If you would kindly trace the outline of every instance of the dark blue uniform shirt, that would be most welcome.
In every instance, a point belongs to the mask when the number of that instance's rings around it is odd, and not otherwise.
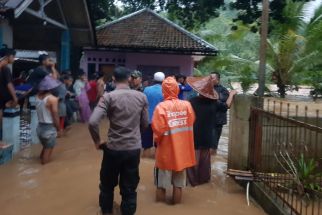
[[[216,125],[223,125],[227,124],[227,113],[228,107],[226,103],[227,100],[229,96],[229,92],[226,88],[219,84],[220,85],[215,86],[214,88],[218,94],[219,95],[219,99],[217,100],[218,106],[217,106],[216,121],[215,119]]]

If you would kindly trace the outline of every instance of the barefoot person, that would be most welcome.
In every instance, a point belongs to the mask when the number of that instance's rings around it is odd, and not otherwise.
[[[176,81],[173,77],[167,77],[162,84],[162,90],[164,98],[164,102],[162,102],[156,107],[152,121],[152,125],[155,141],[157,146],[156,151],[155,186],[157,186],[156,197],[157,201],[165,202],[166,198],[166,189],[172,186],[173,188],[173,196],[172,200],[174,204],[180,203],[182,196],[182,188],[184,188],[186,184],[186,169],[195,165],[195,155],[193,135],[193,125],[195,117],[192,107],[188,101],[183,101],[178,99],[179,87]]]
[[[137,197],[136,191],[139,181],[139,168],[141,144],[141,131],[145,129],[148,125],[148,103],[146,97],[143,93],[130,89],[129,84],[130,71],[123,67],[117,67],[114,72],[114,76],[116,84],[116,89],[109,93],[105,93],[94,110],[89,122],[89,130],[95,144],[96,149],[102,149],[104,154],[100,174],[100,187],[99,204],[103,214],[113,214],[114,188],[119,184],[122,199],[121,208],[122,215],[132,215],[136,213]],[[101,143],[99,128],[99,123],[106,115],[110,122],[110,128],[108,132],[108,144],[106,145]]]
[[[211,76],[201,78],[195,77],[188,77],[187,81],[192,88],[200,95],[189,100],[193,108],[196,115],[196,120],[194,124],[194,141],[196,153],[196,158],[197,162],[196,166],[189,168],[187,171],[188,178],[191,185],[195,186],[209,182],[211,178],[211,156],[210,151],[213,145],[213,131],[215,124],[215,117],[218,109],[216,100],[218,99],[218,95],[214,89],[214,88]]]
[[[36,109],[39,122],[37,129],[37,134],[41,143],[43,147],[40,155],[41,163],[46,165],[50,161],[53,150],[56,144],[57,132],[60,133],[60,127],[58,111],[58,98],[52,95],[51,91],[59,86],[61,83],[53,78],[48,74],[39,84],[38,88],[38,92],[36,98]]]

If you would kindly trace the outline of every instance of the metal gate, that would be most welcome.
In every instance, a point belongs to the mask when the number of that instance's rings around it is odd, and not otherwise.
[[[294,116],[290,116],[290,108],[288,104],[286,112],[286,117],[282,115],[282,105],[279,114],[275,112],[275,107],[273,112],[256,108],[251,108],[250,127],[249,162],[249,168],[260,181],[259,183],[267,193],[271,195],[276,203],[280,204],[289,214],[308,215],[322,215],[322,138],[322,129],[319,125],[319,113],[317,110],[315,118],[308,118],[307,108],[305,108],[304,117],[298,116],[298,111]]]

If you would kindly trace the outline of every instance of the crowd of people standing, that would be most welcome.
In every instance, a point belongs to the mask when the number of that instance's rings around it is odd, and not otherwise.
[[[72,123],[76,121],[88,122],[92,110],[95,106],[99,98],[96,87],[96,80],[88,82],[85,74],[81,69],[77,73],[75,82],[72,74],[69,70],[58,72],[56,65],[55,60],[47,54],[43,53],[39,55],[39,65],[27,74],[23,73],[16,79],[13,78],[12,72],[9,66],[14,63],[16,54],[15,50],[6,47],[0,48],[0,140],[2,140],[2,117],[4,109],[9,108],[16,108],[20,103],[21,111],[26,104],[29,108],[34,105],[37,111],[38,123],[37,132],[40,142],[44,146],[40,156],[42,165],[50,161],[52,151],[56,144],[56,138],[64,135],[69,130]]]
[[[119,184],[122,197],[121,210],[123,215],[135,215],[137,194],[136,190],[140,179],[139,174],[139,165],[141,156],[155,159],[154,179],[156,187],[156,201],[166,202],[166,188],[173,187],[172,203],[176,204],[181,202],[182,196],[182,189],[188,184],[195,186],[209,182],[211,177],[211,156],[216,154],[223,126],[227,123],[227,111],[231,106],[236,91],[229,91],[220,84],[220,74],[215,72],[205,77],[166,76],[163,72],[156,72],[153,77],[153,83],[149,84],[142,80],[142,73],[138,71],[131,71],[123,67],[115,68],[112,79],[96,74],[88,79],[84,71],[78,70],[75,80],[70,71],[57,72],[55,62],[46,54],[39,55],[39,66],[32,71],[24,81],[20,82],[19,86],[15,86],[10,69],[8,65],[14,63],[15,51],[4,47],[0,52],[0,120],[3,109],[17,106],[19,99],[34,97],[38,119],[37,133],[43,148],[40,155],[41,163],[45,164],[49,162],[56,143],[56,138],[62,135],[76,119],[89,124],[89,130],[96,148],[103,151],[103,159],[100,174],[100,187],[99,204],[103,214],[112,214],[113,210],[114,192],[115,187]],[[100,121],[106,118],[110,121],[110,125],[107,136],[108,144],[101,139],[99,129]]]
[[[119,184],[122,197],[121,210],[123,215],[135,215],[137,195],[136,191],[139,181],[139,169],[140,157],[155,157],[154,179],[156,187],[156,201],[165,202],[167,188],[173,187],[172,203],[176,204],[181,202],[182,196],[182,189],[188,184],[195,186],[209,182],[211,177],[211,156],[216,153],[223,125],[227,123],[226,112],[230,108],[236,91],[229,91],[220,84],[220,76],[218,72],[205,77],[196,77],[172,76],[166,77],[164,73],[160,72],[155,73],[152,86],[144,87],[142,83],[142,74],[138,71],[131,72],[123,67],[119,67],[114,70],[114,89],[103,95],[93,112],[89,122],[89,130],[95,144],[96,149],[103,150],[103,157],[100,175],[100,188],[99,203],[103,214],[113,214],[114,189]],[[99,128],[100,121],[106,117],[110,121],[110,127],[107,134],[108,143],[101,140]]]

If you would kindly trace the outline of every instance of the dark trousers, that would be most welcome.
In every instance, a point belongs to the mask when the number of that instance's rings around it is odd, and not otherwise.
[[[151,124],[150,123],[148,127],[144,132],[143,131],[141,136],[142,142],[142,148],[145,149],[149,149],[153,147],[153,132]]]
[[[66,106],[66,113],[68,120],[71,120],[73,116],[74,112],[78,111],[78,108],[76,107],[77,105],[75,101],[73,100],[67,99],[65,100]]]
[[[97,105],[97,104],[96,100],[95,102],[89,102],[89,104],[91,111],[93,111]]]
[[[214,138],[213,149],[217,150],[219,142],[222,132],[223,125],[215,125],[214,130]]]
[[[119,183],[120,193],[122,197],[121,209],[122,215],[134,215],[136,211],[137,203],[137,194],[136,190],[140,179],[139,174],[140,150],[122,151],[116,151],[105,148],[104,153],[100,174],[100,189],[99,202],[101,209],[103,213],[113,213],[114,189]]]

